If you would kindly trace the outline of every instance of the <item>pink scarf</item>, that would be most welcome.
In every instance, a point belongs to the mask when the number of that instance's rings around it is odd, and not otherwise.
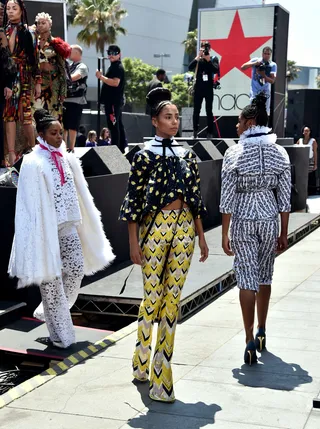
[[[41,149],[49,151],[51,155],[51,157],[55,164],[59,172],[61,181],[61,185],[64,185],[66,182],[63,167],[60,159],[59,158],[59,157],[63,157],[63,155],[61,152],[54,150],[50,150],[45,146],[41,144],[39,144],[39,145]]]

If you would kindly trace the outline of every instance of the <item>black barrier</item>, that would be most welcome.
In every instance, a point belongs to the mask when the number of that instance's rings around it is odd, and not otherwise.
[[[291,211],[301,211],[306,209],[306,205],[308,186],[308,177],[309,155],[309,148],[295,145],[291,145],[289,146],[284,146],[289,156],[291,164],[294,166],[292,170],[294,186],[292,194],[292,204]]]

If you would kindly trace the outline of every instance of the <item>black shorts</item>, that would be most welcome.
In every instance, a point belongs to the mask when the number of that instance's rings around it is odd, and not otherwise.
[[[80,124],[82,115],[83,105],[81,104],[70,102],[65,102],[64,104],[63,115],[63,125],[65,130],[73,130],[78,131]]]

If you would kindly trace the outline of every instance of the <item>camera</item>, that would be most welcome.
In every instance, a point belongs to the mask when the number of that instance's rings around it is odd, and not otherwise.
[[[268,66],[270,66],[270,63],[267,61],[263,61],[262,63],[256,66],[257,70],[260,71],[266,72]]]
[[[221,88],[221,86],[220,81],[217,81],[213,83],[213,89],[220,90]]]
[[[211,46],[209,42],[204,42],[202,46],[204,50],[203,52],[205,56],[211,55],[210,54]]]

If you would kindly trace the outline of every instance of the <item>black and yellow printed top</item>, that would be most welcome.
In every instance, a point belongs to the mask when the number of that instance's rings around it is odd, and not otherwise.
[[[130,173],[128,183],[127,192],[120,211],[119,220],[128,221],[140,222],[146,214],[158,211],[179,198],[180,195],[183,195],[184,202],[189,206],[194,218],[203,218],[206,214],[206,209],[203,203],[200,190],[200,176],[195,154],[190,150],[185,149],[177,144],[174,140],[164,149],[162,142],[157,139],[145,143],[145,148],[135,154]]]

